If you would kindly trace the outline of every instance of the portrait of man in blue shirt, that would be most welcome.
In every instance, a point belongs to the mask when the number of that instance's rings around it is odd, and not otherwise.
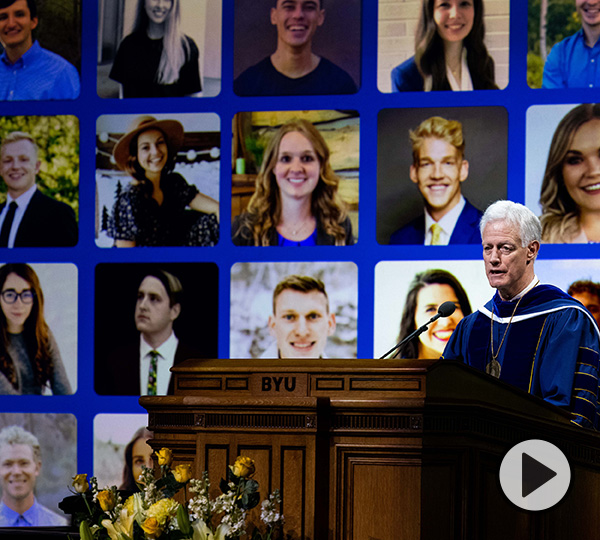
[[[38,440],[33,434],[18,426],[13,425],[3,428],[0,432],[0,486],[2,490],[2,497],[0,501],[0,527],[47,526],[67,526],[67,519],[42,505],[37,501],[34,493],[37,480],[41,470],[41,448]]]
[[[8,101],[17,100],[40,100],[73,99],[78,97],[80,89],[79,75],[75,67],[62,57],[41,47],[38,41],[33,40],[32,32],[38,25],[37,9],[35,0],[0,0],[0,42],[5,49],[0,58],[0,100]]]
[[[582,27],[579,31],[556,44],[552,48],[547,58],[544,66],[542,88],[595,88],[600,86],[600,41],[600,2],[588,0],[575,0],[575,8],[581,20]]]

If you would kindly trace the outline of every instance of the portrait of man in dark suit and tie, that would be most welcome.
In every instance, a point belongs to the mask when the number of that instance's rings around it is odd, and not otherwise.
[[[217,315],[216,292],[216,266],[212,264],[173,264],[160,267],[145,264],[124,265],[104,264],[97,267],[96,292],[96,339],[95,388],[97,393],[103,395],[173,395],[174,389],[170,368],[189,358],[216,357],[216,325]],[[120,309],[115,309],[115,304],[120,304]],[[203,323],[212,318],[212,323]],[[131,322],[136,326],[134,333]],[[185,312],[186,320],[181,320]]]
[[[478,226],[482,213],[464,198],[461,192],[461,184],[467,179],[469,172],[469,163],[465,157],[465,142],[462,125],[459,121],[434,116],[423,121],[415,130],[411,130],[410,135],[413,152],[413,163],[410,168],[410,179],[418,188],[423,198],[425,210],[423,214],[393,233],[390,239],[390,244],[415,244],[436,245],[481,243]]]
[[[377,186],[377,239],[380,244],[436,246],[482,244],[478,225],[484,208],[494,200],[506,198],[507,174],[507,111],[499,107],[463,107],[459,108],[403,109],[385,109],[379,112]],[[490,130],[483,126],[494,126]]]
[[[14,131],[6,135],[0,143],[0,176],[6,186],[7,194],[6,201],[0,205],[0,247],[64,247],[76,245],[78,238],[78,228],[74,210],[64,202],[58,201],[42,193],[36,185],[36,178],[40,170],[41,164],[38,154],[38,147],[33,137],[26,132]]]

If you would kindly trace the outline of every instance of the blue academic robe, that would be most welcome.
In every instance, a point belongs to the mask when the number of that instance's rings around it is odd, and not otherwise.
[[[492,358],[490,348],[490,325],[493,312],[493,344],[497,359],[501,366],[500,379],[551,403],[569,410],[572,415],[572,422],[585,427],[599,429],[598,390],[598,374],[600,353],[599,332],[594,319],[581,304],[559,289],[551,285],[538,285],[524,296],[510,322],[516,302],[503,302],[498,293],[483,308],[460,321],[450,339],[443,354],[444,359],[460,360],[473,367],[484,371]],[[508,326],[508,331],[498,354],[498,350]]]
[[[481,237],[479,229],[479,223],[483,213],[466,200],[465,205],[458,219],[450,238],[449,244],[481,244]],[[409,244],[423,244],[425,239],[425,214],[421,215],[393,233],[390,238],[389,245]]]

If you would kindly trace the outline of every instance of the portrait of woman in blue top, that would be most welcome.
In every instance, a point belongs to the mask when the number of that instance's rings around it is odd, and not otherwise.
[[[45,319],[44,312],[44,297],[38,276],[29,265],[21,263],[12,263],[0,267],[0,394],[42,394],[47,391],[55,395],[71,394],[72,392],[56,341]]]
[[[189,184],[182,175],[174,171],[178,151],[184,140],[184,130],[180,121],[167,119],[159,120],[151,116],[141,116],[134,119],[128,132],[121,137],[114,147],[113,155],[116,165],[131,176],[131,182],[118,193],[108,222],[107,235],[113,238],[115,247],[162,246],[212,246],[218,242],[219,230],[218,220],[219,202],[199,192],[195,185]]]
[[[269,142],[265,151],[261,167],[256,179],[255,190],[248,204],[246,211],[236,218],[232,226],[232,240],[235,245],[254,246],[280,246],[349,245],[354,243],[351,223],[347,213],[347,209],[338,192],[339,178],[334,172],[330,163],[330,151],[320,132],[307,120],[292,120],[282,125]]]
[[[181,32],[180,0],[138,0],[135,20],[132,33],[126,36],[119,45],[109,77],[121,84],[120,97],[178,97],[195,95],[202,90],[199,66],[199,50],[193,39]]]
[[[392,70],[392,92],[404,91],[471,90],[496,89],[494,61],[488,52],[484,42],[485,33],[483,0],[422,0],[419,20],[415,36],[415,55]]]

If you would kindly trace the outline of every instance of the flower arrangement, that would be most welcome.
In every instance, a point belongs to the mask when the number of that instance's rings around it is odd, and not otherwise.
[[[207,472],[203,472],[202,479],[191,479],[191,465],[181,465],[171,468],[173,459],[172,452],[166,447],[155,453],[161,472],[161,477],[155,480],[152,470],[144,467],[138,485],[142,491],[129,496],[114,486],[100,490],[95,477],[88,479],[86,474],[78,474],[73,479],[73,496],[65,499],[59,506],[66,512],[73,514],[75,524],[79,523],[80,536],[82,540],[152,540],[156,539],[173,540],[225,540],[239,538],[246,535],[247,511],[257,506],[260,500],[259,485],[252,477],[255,472],[254,460],[240,455],[228,469],[227,478],[220,481],[221,495],[213,499],[209,497],[210,484]],[[256,526],[250,540],[271,540],[275,531],[283,524],[283,517],[278,510],[281,500],[278,489],[262,502],[261,519],[267,529],[263,535]],[[172,497],[183,488],[187,500],[187,488],[194,495],[186,504],[177,503]]]

